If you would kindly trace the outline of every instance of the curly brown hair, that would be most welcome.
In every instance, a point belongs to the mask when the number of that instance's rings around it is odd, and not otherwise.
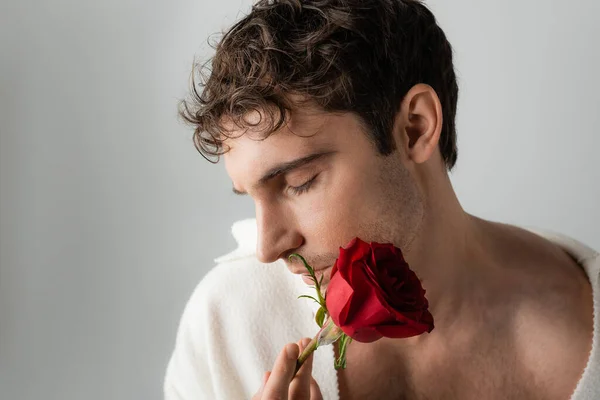
[[[429,84],[438,93],[443,111],[443,124],[439,145],[446,167],[451,170],[457,159],[455,120],[458,92],[451,45],[430,10],[419,0],[260,0],[252,8],[250,13],[232,26],[215,46],[215,56],[202,66],[196,66],[192,75],[192,93],[190,98],[181,102],[180,115],[195,127],[194,143],[199,152],[211,162],[218,162],[219,156],[228,151],[224,143],[231,133],[230,122],[243,129],[260,126],[266,137],[282,127],[295,107],[301,106],[300,98],[328,112],[350,112],[356,114],[366,128],[368,136],[382,155],[389,155],[396,149],[391,132],[396,114],[405,95],[417,83]],[[249,120],[247,116],[257,112],[262,117],[258,122]],[[209,156],[218,157],[212,161]]]

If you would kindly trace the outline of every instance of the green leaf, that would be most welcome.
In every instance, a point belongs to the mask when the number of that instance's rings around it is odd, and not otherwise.
[[[312,280],[315,284],[315,288],[317,293],[317,303],[321,305],[321,307],[325,308],[325,312],[327,310],[325,300],[321,292],[321,286],[324,276],[324,274],[318,282],[314,270],[307,262],[302,256],[296,253],[292,253],[288,258],[290,261],[294,257],[299,258],[303,263],[306,269],[307,269]]]
[[[336,359],[334,365],[335,369],[341,369],[339,368],[345,369],[346,367],[346,355],[347,345],[352,341],[351,337],[344,334],[338,341],[339,345],[339,356],[337,360]]]
[[[306,298],[314,300],[316,303],[320,304],[320,302],[315,298],[311,296],[307,295],[300,295],[302,296],[298,296],[298,299],[302,298]]]
[[[324,308],[322,307],[320,307],[316,314],[315,319],[316,322],[319,327],[322,328],[325,319],[325,315],[326,313]]]
[[[346,367],[346,361],[344,358],[343,362],[341,359],[335,360],[334,367],[336,370],[341,369],[345,369]]]

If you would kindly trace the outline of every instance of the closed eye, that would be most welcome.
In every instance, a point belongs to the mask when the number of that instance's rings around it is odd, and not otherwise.
[[[316,179],[318,175],[319,174],[317,174],[303,184],[299,186],[289,186],[288,188],[293,195],[300,195],[308,191],[311,187]]]

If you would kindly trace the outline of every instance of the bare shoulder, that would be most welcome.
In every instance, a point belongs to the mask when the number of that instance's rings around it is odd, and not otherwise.
[[[519,276],[527,281],[531,286],[532,302],[541,301],[547,306],[555,306],[562,308],[573,306],[580,310],[582,305],[592,306],[591,297],[591,286],[588,278],[582,266],[567,252],[557,244],[545,238],[524,229],[510,225],[501,225],[504,232],[506,249],[510,249],[509,263],[520,272]]]
[[[547,321],[555,330],[563,330],[574,334],[583,330],[592,329],[593,309],[592,289],[588,278],[582,266],[563,249],[558,245],[542,237],[521,228],[509,225],[502,225],[505,252],[511,254],[506,258],[507,263],[506,268],[509,274],[514,276],[515,289],[519,291],[520,299],[518,312],[541,322]]]
[[[516,272],[515,276],[519,281],[518,287],[520,299],[514,311],[513,330],[517,356],[520,361],[534,372],[540,386],[545,387],[552,393],[572,393],[587,363],[591,349],[593,330],[593,302],[591,286],[583,268],[566,252],[558,245],[540,236],[515,226],[505,225],[500,227],[507,249],[513,249],[511,263]]]

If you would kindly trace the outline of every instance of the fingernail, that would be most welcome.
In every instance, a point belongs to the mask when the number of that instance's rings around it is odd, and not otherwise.
[[[298,346],[296,346],[292,344],[288,344],[286,347],[286,354],[288,358],[289,359],[293,360],[297,359],[299,355],[298,352]]]
[[[303,338],[301,342],[302,344],[302,349],[306,348],[310,342],[312,340],[309,338]]]

